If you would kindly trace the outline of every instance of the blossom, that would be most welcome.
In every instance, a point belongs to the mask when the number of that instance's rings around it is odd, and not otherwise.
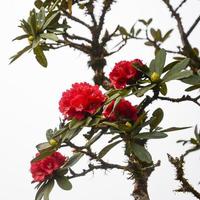
[[[84,82],[85,83],[76,83],[72,85],[72,88],[63,92],[62,96],[59,102],[59,109],[61,113],[69,119],[76,118],[74,119],[81,120],[87,117],[87,116],[95,114],[95,113],[99,107],[100,108],[103,104],[106,99],[106,96],[102,94],[102,93],[97,85],[93,86],[89,84]]]
[[[117,89],[123,89],[126,85],[127,84],[132,80],[136,80],[140,78],[141,72],[140,72],[135,68],[132,66],[135,64],[139,65],[137,66],[142,66],[144,65],[141,60],[137,59],[130,61],[121,61],[115,64],[114,68],[113,69],[109,75],[110,80],[113,86]]]
[[[54,152],[52,155],[48,156],[41,160],[36,161],[31,163],[30,171],[32,174],[32,175],[34,182],[42,182],[49,177],[53,175],[54,172],[58,169],[66,162],[67,158],[60,153],[58,152]],[[38,156],[39,154],[35,155]]]
[[[103,115],[110,121],[114,121],[122,119],[123,121],[124,119],[127,120],[136,121],[138,116],[137,117],[137,112],[138,112],[137,108],[134,106],[128,101],[124,99],[121,99],[121,100],[116,106],[114,110],[113,109],[113,108],[115,101],[112,101],[106,108],[103,112]]]

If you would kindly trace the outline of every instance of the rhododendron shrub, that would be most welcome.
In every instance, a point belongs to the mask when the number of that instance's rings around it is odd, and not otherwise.
[[[68,46],[85,53],[89,58],[88,66],[93,70],[94,74],[93,80],[94,84],[84,82],[80,83],[75,82],[72,86],[62,93],[59,102],[59,109],[62,116],[58,127],[46,131],[46,141],[37,145],[38,154],[31,162],[30,170],[34,183],[38,182],[35,200],[49,200],[49,195],[56,181],[60,188],[68,191],[72,188],[71,179],[83,176],[95,170],[108,170],[115,169],[122,170],[130,180],[134,179],[134,185],[132,195],[135,200],[150,200],[147,185],[151,173],[159,166],[160,162],[155,163],[148,149],[149,140],[166,138],[168,132],[183,130],[190,127],[174,127],[164,128],[160,126],[164,116],[163,108],[157,107],[154,111],[148,106],[159,100],[179,103],[186,101],[194,102],[198,107],[200,96],[194,97],[184,94],[200,88],[200,61],[198,49],[190,44],[188,37],[200,20],[199,17],[186,33],[178,11],[186,1],[182,1],[175,10],[168,0],[163,0],[176,20],[182,43],[175,51],[167,50],[161,46],[169,37],[173,30],[164,33],[159,29],[149,28],[153,19],[137,21],[145,27],[137,29],[137,23],[131,27],[130,31],[119,25],[115,28],[113,32],[105,27],[105,17],[115,0],[77,1],[34,0],[37,9],[33,9],[30,13],[28,20],[21,20],[20,27],[25,33],[14,40],[28,39],[28,45],[11,58],[11,63],[28,51],[33,52],[36,59],[42,67],[47,67],[47,59],[45,55],[45,51]],[[155,48],[155,57],[149,62],[134,57],[128,61],[124,58],[116,63],[107,77],[104,70],[107,65],[106,59],[123,48],[131,38],[145,41],[145,45]],[[200,132],[196,126],[195,135],[191,140],[179,140],[184,144],[193,144],[192,148],[180,157],[175,159],[169,155],[169,160],[177,170],[177,178],[181,183],[181,187],[178,191],[190,192],[196,197],[200,199],[200,193],[192,187],[184,176],[184,158],[191,152],[199,149],[200,139]],[[169,82],[174,80],[184,83],[185,91],[181,98],[173,98],[169,96]],[[112,162],[112,157],[106,158],[116,148],[120,148],[124,155],[123,164]],[[85,28],[89,31],[90,39],[80,32],[72,33],[70,20]],[[78,170],[73,166],[78,164],[82,157],[89,158],[86,166],[81,166],[82,170]],[[86,15],[85,19],[80,18],[79,13],[72,13],[72,6],[76,6]],[[175,53],[180,56],[166,63],[167,53]],[[65,151],[69,158],[57,152],[60,148]],[[110,49],[109,41],[116,42],[114,49]],[[97,13],[95,12],[99,2],[101,11]],[[86,22],[89,16],[91,22]],[[132,51],[131,55],[136,54]]]

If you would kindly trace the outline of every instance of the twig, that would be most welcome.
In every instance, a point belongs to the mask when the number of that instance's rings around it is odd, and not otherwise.
[[[170,155],[168,153],[168,158],[170,163],[176,168],[176,180],[180,181],[181,183],[181,188],[175,191],[180,192],[189,192],[193,194],[196,198],[200,199],[200,193],[196,190],[192,186],[185,177],[184,171],[183,167],[184,169],[184,156],[182,156],[179,158],[174,158]]]
[[[199,22],[200,20],[200,14],[198,17],[192,25],[186,34],[187,37],[190,35]]]
[[[180,102],[187,101],[191,101],[198,105],[199,107],[200,105],[200,103],[197,101],[200,99],[200,95],[196,96],[198,97],[193,98],[188,95],[185,96],[184,94],[181,98],[174,98],[164,97],[158,96],[158,99],[163,100],[174,102],[179,103]]]
[[[187,0],[183,0],[175,10],[176,13],[183,5],[183,4],[187,2]]]
[[[90,30],[91,28],[89,24],[88,24],[76,17],[71,15],[66,11],[64,11],[64,14],[70,19],[86,27]]]

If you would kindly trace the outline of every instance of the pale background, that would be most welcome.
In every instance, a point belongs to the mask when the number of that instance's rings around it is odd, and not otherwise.
[[[12,65],[8,65],[8,58],[25,45],[25,43],[21,42],[12,43],[11,40],[22,32],[17,28],[20,19],[27,17],[28,11],[32,8],[33,2],[24,0],[16,1],[8,0],[1,2],[2,9],[0,13],[1,28],[0,67],[0,90],[1,94],[0,103],[0,150],[1,154],[0,175],[0,200],[7,200],[13,199],[24,200],[29,200],[34,199],[35,192],[34,185],[29,184],[32,179],[29,172],[30,162],[36,151],[34,146],[40,142],[45,141],[45,131],[49,128],[55,128],[58,124],[58,119],[61,115],[58,111],[58,102],[61,96],[62,91],[66,90],[73,82],[87,81],[91,82],[92,72],[87,69],[87,56],[68,48],[52,52],[48,54],[49,65],[47,69],[40,67],[35,60],[32,54],[27,54]],[[131,200],[132,182],[126,179],[127,176],[121,172],[115,171],[111,172],[95,172],[95,175],[90,174],[83,178],[79,178],[72,181],[74,189],[69,192],[63,191],[56,186],[51,195],[51,200],[62,200],[67,199],[86,200],[109,200]],[[183,138],[188,138],[192,135],[193,129],[172,133],[167,139],[161,140],[151,141],[149,147],[155,161],[161,159],[163,164],[152,175],[149,182],[149,192],[152,200],[158,200],[162,199],[171,200],[191,200],[196,199],[190,195],[177,194],[172,190],[177,189],[178,184],[174,179],[175,172],[172,166],[168,163],[166,153],[170,153],[173,155],[180,155],[184,150],[181,145],[176,145],[176,140]],[[168,12],[161,0],[145,1],[123,0],[113,6],[112,12],[108,14],[108,27],[113,28],[117,23],[129,28],[139,18],[145,18],[154,17],[154,26],[158,26],[167,31],[170,28],[175,26],[175,22],[171,20]],[[185,126],[198,124],[200,111],[199,107],[191,103],[171,104],[164,102],[158,102],[153,104],[150,108],[155,108],[160,105],[165,112],[163,127],[176,126]],[[133,41],[118,54],[109,59],[107,69],[108,73],[116,62],[127,59],[140,58],[146,63],[150,61],[153,55],[151,48],[144,47],[141,42]],[[200,173],[199,175],[200,159],[198,152],[188,157],[188,162],[186,165],[186,174],[196,188],[199,189]],[[188,28],[199,13],[200,9],[200,2],[196,0],[192,0],[182,9],[184,24]],[[176,97],[180,96],[185,86],[179,85],[175,82],[170,83],[170,90],[169,95]],[[120,147],[111,156],[107,158],[108,162],[111,158],[116,162],[120,160],[124,161]],[[199,28],[191,35],[193,44],[200,48],[199,33]],[[179,39],[175,33],[167,46],[175,47]],[[194,91],[194,96],[198,93]],[[79,167],[81,170],[82,164]]]

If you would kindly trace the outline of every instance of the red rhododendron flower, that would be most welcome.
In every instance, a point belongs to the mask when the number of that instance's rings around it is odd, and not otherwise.
[[[121,61],[115,64],[115,65],[113,69],[109,75],[109,77],[113,86],[117,89],[123,89],[126,85],[129,82],[134,79],[137,80],[139,77],[140,79],[141,72],[140,72],[132,66],[135,64],[140,65],[138,66],[142,66],[144,65],[141,60],[137,59],[136,59],[132,61]]]
[[[76,118],[74,119],[81,120],[85,118],[90,115],[93,115],[106,99],[106,96],[102,94],[102,93],[97,85],[93,86],[89,84],[84,82],[85,83],[77,83],[73,84],[71,89],[66,91],[67,92],[63,92],[62,96],[59,102],[59,109],[61,113],[69,119]]]
[[[129,101],[122,99],[121,100],[117,105],[113,111],[113,108],[115,101],[112,101],[103,112],[103,114],[108,120],[113,121],[119,120],[122,119],[130,120],[135,121],[137,120],[137,113],[138,111],[136,107],[132,105]]]
[[[32,174],[33,180],[36,182],[40,182],[44,181],[44,180],[52,175],[54,171],[55,171],[61,167],[63,165],[67,158],[60,153],[58,152],[54,152],[52,155],[48,156],[41,160],[31,163],[31,167],[30,170]],[[38,156],[39,154],[35,155]]]

